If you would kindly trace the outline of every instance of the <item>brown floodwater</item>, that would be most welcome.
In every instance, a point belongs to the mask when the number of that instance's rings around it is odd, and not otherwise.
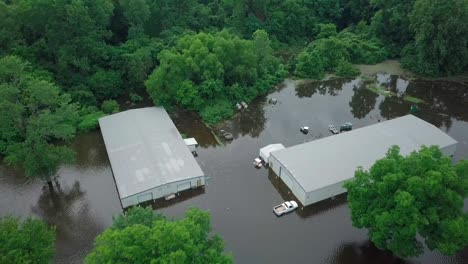
[[[434,263],[455,264],[468,263],[468,248],[454,256],[448,257],[427,250],[421,257],[403,260],[376,248],[367,239],[367,231],[352,227],[345,194],[305,208],[279,218],[272,213],[272,207],[292,197],[287,187],[266,169],[255,169],[252,164],[253,159],[258,156],[258,149],[273,142],[290,146],[331,135],[327,129],[329,124],[339,125],[346,122],[352,122],[356,128],[407,114],[415,103],[408,102],[409,98],[418,98],[424,102],[419,103],[416,115],[435,125],[460,142],[453,160],[468,158],[468,83],[443,81],[409,80],[395,75],[377,74],[374,79],[333,80],[322,82],[304,82],[300,85],[291,80],[287,80],[271,93],[256,100],[231,120],[217,127],[215,133],[222,129],[233,134],[234,140],[219,145],[212,133],[195,114],[181,111],[172,113],[175,122],[181,133],[195,137],[200,144],[197,159],[205,173],[211,178],[206,188],[185,194],[177,200],[153,205],[156,210],[170,217],[181,218],[188,207],[198,207],[211,212],[213,230],[224,238],[227,251],[232,252],[236,263],[328,263],[332,264],[371,263]],[[77,136],[71,145],[77,153],[77,162],[73,165],[64,166],[59,170],[53,193],[41,181],[26,179],[21,171],[0,164],[0,216],[8,215],[23,216],[34,215],[57,227],[57,235],[55,263],[81,263],[91,248],[94,238],[112,223],[112,216],[122,211],[103,141],[99,131]],[[365,87],[370,82],[374,82],[396,96],[386,97],[375,93]],[[300,126],[310,126],[310,132],[306,136],[299,132]],[[273,106],[268,103],[269,98],[276,98],[279,102]],[[468,211],[467,201],[464,210]]]

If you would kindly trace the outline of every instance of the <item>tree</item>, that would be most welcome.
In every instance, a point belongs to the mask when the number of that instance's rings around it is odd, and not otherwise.
[[[112,227],[96,238],[93,251],[86,258],[85,263],[208,263],[232,263],[231,256],[224,254],[224,248],[222,239],[218,235],[210,236],[210,218],[209,213],[193,208],[187,211],[184,219],[177,221],[168,220],[161,216],[154,214],[150,208],[131,209],[124,215],[116,218]]]
[[[262,30],[258,30],[253,35],[253,40],[241,39],[227,31],[223,31],[212,34],[204,33],[193,35],[186,35],[179,39],[173,48],[164,50],[157,55],[161,63],[153,72],[145,83],[148,92],[155,103],[167,106],[178,104],[187,109],[201,112],[205,121],[221,120],[232,115],[232,108],[236,102],[231,100],[235,99],[248,102],[260,94],[264,93],[285,75],[278,58],[273,57],[268,34]],[[232,87],[243,87],[238,89],[232,89]]]
[[[464,0],[416,0],[410,19],[411,23],[410,27],[415,34],[415,66],[409,69],[421,74],[436,76],[440,75],[461,73],[467,68],[468,64],[468,1]]]
[[[352,221],[354,226],[360,228],[368,228],[370,240],[379,248],[389,250],[398,256],[405,257],[417,256],[423,252],[423,243],[431,250],[437,250],[447,255],[452,255],[468,245],[468,215],[463,212],[463,201],[468,195],[468,161],[460,161],[457,165],[452,165],[451,159],[444,156],[437,146],[423,147],[418,152],[414,152],[405,157],[400,154],[399,147],[393,146],[388,151],[386,157],[377,161],[367,172],[359,168],[355,173],[355,179],[345,183],[345,187],[348,191],[348,198]]]
[[[17,263],[50,263],[54,253],[55,231],[55,227],[49,227],[38,219],[28,218],[23,221],[13,217],[5,217],[0,219],[0,263],[10,264]]]
[[[311,52],[303,51],[298,55],[297,59],[297,63],[295,71],[296,76],[300,78],[318,79],[319,80],[325,76],[324,72],[324,68],[321,56],[316,52]]]
[[[4,156],[7,163],[11,165],[20,165],[24,167],[26,176],[39,178],[48,182],[52,187],[52,179],[61,164],[71,162],[74,156],[73,151],[60,143],[74,138],[79,119],[78,105],[71,103],[70,95],[61,93],[59,87],[52,83],[47,76],[43,76],[41,72],[36,70],[28,63],[15,56],[8,56],[0,59],[0,114],[1,118],[0,129],[0,155]]]

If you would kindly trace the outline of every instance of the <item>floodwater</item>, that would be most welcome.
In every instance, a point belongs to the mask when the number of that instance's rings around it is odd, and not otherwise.
[[[156,210],[170,217],[181,218],[187,208],[194,206],[211,211],[213,230],[224,238],[227,251],[232,252],[236,263],[363,263],[434,263],[455,264],[468,263],[468,247],[452,258],[428,251],[419,258],[402,260],[376,248],[367,240],[366,231],[352,227],[345,194],[278,218],[272,212],[272,207],[292,197],[287,188],[264,168],[255,169],[251,162],[257,157],[259,148],[272,143],[280,143],[289,146],[332,135],[326,130],[329,124],[339,125],[346,122],[352,122],[356,128],[407,114],[414,103],[406,101],[408,95],[423,100],[416,115],[432,123],[460,142],[454,159],[468,158],[468,84],[461,82],[410,80],[395,75],[377,74],[373,80],[337,80],[303,83],[287,80],[273,92],[252,102],[247,110],[242,111],[230,121],[218,126],[215,130],[223,129],[234,134],[234,141],[219,145],[210,130],[194,114],[180,111],[173,113],[174,120],[181,133],[195,137],[200,144],[197,159],[204,171],[211,179],[205,189],[190,193],[174,202],[154,205]],[[101,134],[97,131],[76,137],[72,145],[77,153],[77,163],[61,168],[53,193],[42,182],[25,179],[21,171],[0,165],[0,216],[11,214],[18,216],[34,215],[57,227],[56,263],[80,263],[92,247],[93,239],[112,223],[112,216],[121,212],[121,208]],[[388,97],[374,93],[364,86],[373,81],[396,96]],[[299,126],[310,126],[309,135],[299,133]],[[274,106],[267,103],[270,98],[278,98],[278,103]]]

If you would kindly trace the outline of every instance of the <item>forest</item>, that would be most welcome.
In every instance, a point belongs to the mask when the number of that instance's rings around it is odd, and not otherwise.
[[[241,101],[248,102],[271,89],[285,77],[320,79],[329,73],[344,77],[356,76],[360,72],[352,64],[374,64],[390,58],[400,59],[405,68],[419,75],[433,77],[463,74],[468,70],[468,1],[464,0],[2,0],[0,5],[0,155],[8,164],[24,166],[26,175],[42,178],[48,182],[60,164],[73,161],[73,153],[64,143],[79,133],[96,129],[98,117],[119,111],[118,100],[125,98],[133,102],[140,102],[147,92],[156,105],[162,105],[169,109],[176,106],[198,112],[209,125],[233,116],[235,103]]]

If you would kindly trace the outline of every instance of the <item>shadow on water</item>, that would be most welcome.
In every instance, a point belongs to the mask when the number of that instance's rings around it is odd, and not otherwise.
[[[169,207],[198,196],[204,194],[205,194],[205,188],[203,187],[198,187],[200,188],[191,189],[183,191],[177,194],[175,198],[169,200],[165,200],[164,198],[157,199],[153,201],[143,202],[145,203],[140,203],[139,206],[145,207],[150,206],[155,210],[156,210]],[[132,207],[128,207],[123,210],[125,212]]]
[[[76,163],[75,164],[82,168],[103,168],[108,166],[109,162],[108,157],[102,136],[101,132],[99,131],[94,131],[84,134],[79,135],[77,140],[74,140],[71,145],[71,147],[76,153],[75,159]]]
[[[327,263],[340,264],[404,264],[414,263],[394,256],[391,252],[378,249],[373,243],[367,240],[361,243],[354,242],[346,243],[340,245],[335,254]]]
[[[192,137],[196,139],[199,145],[204,148],[213,147],[217,145],[217,142],[213,135],[211,131],[204,123],[201,119],[198,114],[180,109],[176,109],[178,110],[170,113],[171,117],[180,133],[188,137],[188,138]]]
[[[300,206],[295,212],[302,218],[308,218],[318,214],[320,214],[333,209],[339,206],[344,205],[347,201],[347,194],[345,193],[319,202],[308,206],[303,206],[299,202]],[[272,184],[281,196],[283,200],[287,201],[292,200],[298,201],[298,200],[282,180],[269,168],[268,178]]]
[[[52,189],[46,185],[43,186],[41,195],[39,197],[36,205],[32,206],[31,211],[45,221],[47,224],[55,226],[57,231],[56,238],[56,243],[57,253],[54,258],[56,262],[62,262],[61,258],[69,259],[73,255],[83,256],[90,248],[89,240],[91,241],[103,230],[94,220],[86,198],[86,192],[81,189],[80,183],[76,181],[70,186],[61,186],[60,182],[56,180]]]

